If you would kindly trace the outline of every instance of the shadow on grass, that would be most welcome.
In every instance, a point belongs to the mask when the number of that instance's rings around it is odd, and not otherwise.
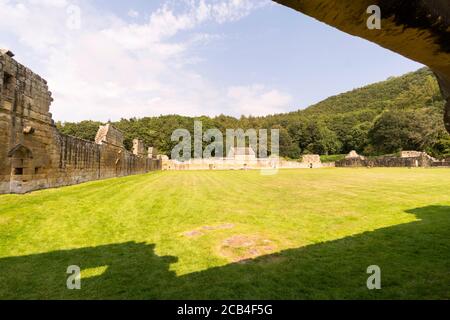
[[[363,299],[390,299],[394,298],[417,299],[450,299],[450,206],[431,206],[407,211],[417,216],[420,221],[377,230],[339,240],[283,251],[277,254],[263,256],[245,263],[236,263],[178,277],[170,269],[170,264],[177,262],[177,257],[161,257],[154,254],[154,245],[132,242],[79,249],[0,259],[0,299],[338,299],[352,298]],[[66,289],[66,270],[69,265],[79,265],[90,277],[82,279],[82,289],[73,291]],[[380,265],[382,273],[382,290],[369,291],[366,286],[367,275],[366,270],[369,265]]]

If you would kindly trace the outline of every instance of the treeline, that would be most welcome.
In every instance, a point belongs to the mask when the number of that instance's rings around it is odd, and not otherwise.
[[[311,153],[324,155],[335,154],[344,154],[354,150],[365,155],[391,154],[403,150],[416,150],[425,151],[436,157],[450,157],[450,137],[445,130],[442,119],[444,104],[436,79],[429,69],[424,68],[415,72],[374,84],[329,98],[304,110],[289,113],[259,117],[242,117],[238,119],[230,116],[204,117],[193,118],[176,115],[169,115],[154,117],[123,119],[112,123],[125,133],[125,147],[131,148],[133,138],[140,137],[147,145],[156,147],[160,153],[169,154],[176,143],[171,142],[172,131],[179,128],[188,129],[193,133],[194,120],[202,120],[203,129],[217,128],[225,134],[225,129],[269,129],[276,128],[280,130],[280,152],[282,156],[297,159],[303,154]],[[90,140],[94,140],[100,122],[83,121],[79,123],[57,123],[59,130],[66,134]]]

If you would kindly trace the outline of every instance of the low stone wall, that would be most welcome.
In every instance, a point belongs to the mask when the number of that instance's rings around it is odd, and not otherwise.
[[[419,157],[380,157],[371,159],[361,158],[349,158],[341,160],[336,162],[336,167],[430,167],[433,165],[433,161],[428,157],[422,155]]]
[[[450,161],[437,161],[432,163],[432,167],[441,167],[450,168]]]
[[[249,170],[272,169],[298,169],[321,168],[323,167],[322,163],[316,163],[312,164],[303,162],[289,161],[281,159],[279,161],[275,161],[272,159],[258,159],[247,161],[241,161],[240,159],[226,158],[212,158],[210,159],[195,159],[185,162],[180,162],[167,159],[163,160],[162,166],[163,170]]]
[[[415,151],[401,151],[400,156],[402,158],[416,158],[422,156],[423,152]]]
[[[336,163],[334,162],[326,162],[328,163],[323,163],[322,166],[324,168],[332,168],[336,167]]]
[[[315,155],[307,154],[309,155],[304,155],[301,157],[302,163],[306,163],[311,165],[312,164],[314,165],[321,164],[321,160],[320,155]]]

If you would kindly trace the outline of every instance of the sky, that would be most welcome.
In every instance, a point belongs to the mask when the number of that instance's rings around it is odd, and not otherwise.
[[[258,116],[303,109],[330,96],[418,69],[421,65],[369,42],[346,34],[297,12],[268,0],[22,0],[0,0],[0,47],[10,49],[15,55],[16,60],[27,66],[47,80],[54,99],[50,109],[56,121],[79,121],[84,120],[113,121],[125,118],[177,114],[191,116],[227,114],[232,116],[249,115]]]

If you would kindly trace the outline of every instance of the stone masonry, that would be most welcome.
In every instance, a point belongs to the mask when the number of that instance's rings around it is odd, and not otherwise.
[[[15,61],[11,52],[6,50],[0,50],[0,194],[11,193],[25,193],[34,190],[71,185],[89,181],[135,174],[139,174],[161,169],[161,160],[150,158],[142,152],[143,144],[139,140],[139,152],[134,154],[125,149],[123,143],[123,134],[110,124],[101,127],[94,142],[84,140],[62,134],[57,130],[49,112],[50,105],[53,100],[46,81],[24,66]]]
[[[149,155],[148,150],[146,152],[144,143],[140,140],[138,139],[134,139],[133,142],[133,154],[137,156],[141,156],[145,157],[145,156]]]
[[[383,156],[371,158],[366,158],[361,156],[353,157],[348,156],[344,159],[340,160],[335,163],[336,167],[425,167],[423,168],[435,166],[438,161],[430,156],[426,152],[411,151],[407,151],[402,153],[400,157],[396,156]]]

